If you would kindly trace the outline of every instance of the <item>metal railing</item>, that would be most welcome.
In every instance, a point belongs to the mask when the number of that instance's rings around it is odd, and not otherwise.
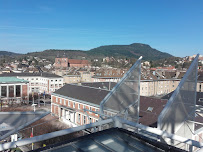
[[[2,144],[0,144],[0,151],[2,151],[8,149],[14,148],[27,145],[33,143],[42,141],[53,138],[65,135],[76,132],[97,127],[100,128],[99,130],[103,129],[100,127],[103,125],[113,124],[114,127],[123,128],[134,128],[135,132],[137,130],[141,130],[145,131],[150,134],[154,134],[156,136],[161,137],[167,139],[172,139],[181,143],[187,144],[187,145],[196,147],[197,148],[203,148],[203,143],[201,143],[191,139],[189,139],[172,134],[166,132],[158,129],[146,126],[133,122],[129,121],[119,117],[112,117],[112,118],[101,120],[97,122],[72,128],[70,128],[54,132],[41,135],[30,138],[23,139],[15,142],[11,142]],[[157,141],[159,141],[158,138]]]

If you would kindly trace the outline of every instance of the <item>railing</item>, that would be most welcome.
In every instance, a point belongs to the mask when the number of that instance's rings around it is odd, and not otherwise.
[[[43,141],[49,139],[61,136],[80,131],[88,129],[91,129],[95,131],[102,130],[114,127],[123,128],[139,133],[148,137],[150,136],[157,140],[157,141],[161,141],[158,139],[162,138],[169,139],[177,141],[182,144],[186,144],[189,147],[193,146],[199,149],[203,147],[203,143],[200,143],[191,139],[189,139],[172,134],[166,132],[158,129],[146,126],[133,122],[123,119],[119,117],[114,117],[105,120],[101,120],[97,122],[72,128],[70,128],[50,133],[37,136],[36,136],[32,138],[23,139],[15,142],[11,142],[3,144],[0,144],[0,151],[13,148],[22,146],[37,142]]]

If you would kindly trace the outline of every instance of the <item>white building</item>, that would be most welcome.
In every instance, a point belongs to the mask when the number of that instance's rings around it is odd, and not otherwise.
[[[49,94],[56,91],[57,90],[63,86],[63,78],[60,76],[54,74],[46,73],[7,73],[0,75],[2,77],[7,76],[12,77],[16,77],[25,80],[29,81],[29,90],[28,88],[29,93],[33,92],[40,93],[44,93]]]

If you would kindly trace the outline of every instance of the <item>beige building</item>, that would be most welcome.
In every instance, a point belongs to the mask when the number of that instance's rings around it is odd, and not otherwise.
[[[86,72],[80,72],[81,76],[81,82],[91,82],[91,74],[92,73],[88,72],[84,71]]]
[[[63,76],[64,82],[64,83],[68,84],[73,83],[80,83],[81,81],[81,75],[65,75]]]
[[[63,76],[64,80],[64,83],[70,84],[71,83],[76,83],[87,82],[91,82],[91,73],[86,71],[77,71],[77,72],[69,74]]]
[[[140,85],[140,95],[145,96],[151,96],[162,95],[167,94],[175,90],[178,85],[180,81],[181,80],[168,80],[162,79],[160,80],[141,80]]]

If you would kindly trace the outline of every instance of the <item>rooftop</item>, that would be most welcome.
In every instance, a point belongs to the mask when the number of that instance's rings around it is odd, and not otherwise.
[[[86,86],[97,88],[105,89],[108,90],[112,90],[113,88],[117,83],[113,82],[89,82],[87,83],[81,83],[81,85]]]
[[[18,77],[16,76],[23,77],[37,77],[41,76],[41,77],[56,78],[60,78],[62,77],[51,73],[41,72],[43,73],[36,72],[38,73],[30,73],[26,72],[28,73],[6,73],[0,74],[0,77]]]
[[[116,128],[113,128],[95,133],[90,134],[82,137],[77,138],[71,141],[64,141],[64,142],[38,149],[34,151],[61,152],[65,151],[72,152],[78,151],[99,152],[106,152],[111,151],[122,152],[127,151],[131,152],[138,151],[148,151],[152,152],[167,151],[184,151],[174,147],[145,137],[139,134],[134,133],[123,129]]]
[[[73,84],[67,84],[53,93],[53,95],[66,97],[68,98],[72,98],[81,102],[89,103],[90,105],[92,104],[98,107],[99,107],[100,103],[106,96],[109,92],[110,91],[102,88],[101,89],[97,88],[98,86],[102,84],[103,83],[84,83],[82,84],[86,84],[86,86]],[[157,119],[160,113],[163,109],[167,102],[167,100],[161,99],[156,99],[154,98],[141,96],[140,99],[140,123],[146,125],[154,127],[156,127],[157,123]],[[151,107],[154,109],[151,111],[149,111],[148,108]]]
[[[12,83],[27,83],[30,82],[22,79],[20,79],[13,77],[0,77],[0,84],[2,84],[7,83],[5,84]]]

